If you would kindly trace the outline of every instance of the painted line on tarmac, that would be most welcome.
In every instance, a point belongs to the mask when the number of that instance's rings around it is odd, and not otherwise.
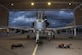
[[[37,50],[38,48],[38,44],[36,44],[36,45],[32,54],[32,55],[36,55]]]

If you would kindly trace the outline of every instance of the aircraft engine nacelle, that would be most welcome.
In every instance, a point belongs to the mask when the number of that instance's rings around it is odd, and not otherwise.
[[[34,22],[33,21],[32,26],[34,26]]]
[[[46,22],[46,27],[50,26],[49,25],[49,23],[46,19],[45,24]]]
[[[46,22],[46,26],[49,26],[49,22]]]
[[[32,27],[34,27],[34,21],[32,24]]]

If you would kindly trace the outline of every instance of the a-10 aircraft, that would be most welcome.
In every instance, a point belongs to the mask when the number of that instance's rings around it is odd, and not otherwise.
[[[20,26],[16,27],[1,27],[0,29],[7,29],[9,32],[9,29],[16,29],[17,31],[22,30],[23,31],[27,31],[31,30],[35,31],[36,35],[36,42],[38,42],[40,40],[39,35],[40,37],[40,32],[43,31],[47,31],[47,30],[51,31],[56,32],[56,30],[66,29],[70,28],[74,28],[73,29],[78,27],[80,26],[71,26],[65,27],[53,28],[46,28],[50,25],[49,22],[48,23],[47,19],[45,19],[45,17],[43,13],[38,14],[40,13],[38,13],[37,18],[35,22],[33,22],[33,27],[32,28],[30,27],[31,28],[27,27],[26,28],[24,27],[18,27]],[[54,35],[54,34],[53,33],[53,35]]]

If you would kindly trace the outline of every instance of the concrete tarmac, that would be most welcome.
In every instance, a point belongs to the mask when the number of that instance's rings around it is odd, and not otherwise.
[[[82,55],[82,37],[80,36],[79,38],[78,36],[73,38],[74,39],[69,39],[68,37],[70,36],[67,35],[63,35],[65,34],[61,35],[63,34],[59,35],[58,36],[57,34],[55,39],[50,41],[50,43],[48,40],[42,39],[43,45],[36,47],[35,39],[27,39],[27,36],[25,35],[16,34],[12,35],[12,34],[9,36],[8,37],[5,33],[4,37],[3,35],[0,35],[0,55],[32,55],[34,51],[35,48],[36,50],[36,54],[34,55]],[[64,49],[58,48],[58,45],[62,43],[67,44],[72,44],[70,49]],[[20,44],[20,43],[24,45],[24,48],[20,47],[21,48],[16,48],[12,50],[11,47],[12,44]]]
[[[20,35],[17,34],[17,37],[16,35],[12,36],[3,35],[5,36],[3,37],[4,36],[0,36],[1,37],[0,40],[0,55],[32,55],[33,49],[34,51],[35,44],[35,40],[28,40],[26,36],[27,35],[22,35],[18,34]],[[12,43],[13,44],[23,44],[24,48],[20,47],[12,49],[11,48]]]
[[[59,35],[61,34],[55,36],[57,37],[53,40],[52,40],[49,42],[45,40],[43,40],[43,45],[38,47],[37,54],[35,55],[82,55],[82,37],[80,36],[81,37],[77,36],[76,37],[72,36],[75,38],[72,39],[68,38],[69,35],[65,36],[67,35],[61,35],[63,34]],[[59,43],[60,44],[63,43],[67,45],[69,44],[73,44],[69,46],[71,47],[68,49],[62,48],[58,48]],[[70,36],[71,36],[72,35],[70,35]]]

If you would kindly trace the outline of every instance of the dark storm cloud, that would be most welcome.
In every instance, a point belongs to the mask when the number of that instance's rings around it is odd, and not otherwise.
[[[73,15],[73,11],[71,10],[57,10],[55,11],[45,11],[45,15],[47,16],[48,21],[50,24],[49,28],[50,27],[54,27],[67,26],[65,25],[73,21],[74,17]],[[15,25],[18,26],[16,25],[23,26],[32,26],[32,24],[36,19],[36,11],[11,11],[9,14],[9,25]]]
[[[61,10],[56,10],[58,11],[49,11],[45,12],[46,15],[48,20],[50,21],[51,19],[51,22],[50,22],[52,26],[57,26],[55,27],[61,26],[65,26],[69,23],[73,22],[74,18],[74,15],[72,10],[63,10],[65,11]]]
[[[25,18],[28,17],[26,18],[30,17],[34,17],[36,15],[35,12],[37,11],[20,11],[22,12],[18,11],[12,11],[8,14],[11,16],[8,17],[11,17],[16,18],[20,16],[25,16]]]
[[[57,10],[59,11],[49,11],[45,12],[45,13],[48,18],[57,19],[73,19],[73,11],[68,10],[70,11],[68,12],[61,10]]]
[[[49,27],[61,27],[66,26],[67,23],[65,22],[60,21],[62,20],[53,20],[49,19],[48,22],[50,23]]]
[[[35,15],[35,11],[23,11],[19,12],[21,11],[15,11],[17,12],[13,11],[12,11],[8,14],[10,15],[9,18],[9,23],[10,21],[9,26],[11,23],[11,25],[15,24],[16,25],[20,25],[18,24],[23,25],[25,25],[23,24],[28,25],[26,23],[30,24],[28,23],[35,21],[35,17],[36,19]]]

